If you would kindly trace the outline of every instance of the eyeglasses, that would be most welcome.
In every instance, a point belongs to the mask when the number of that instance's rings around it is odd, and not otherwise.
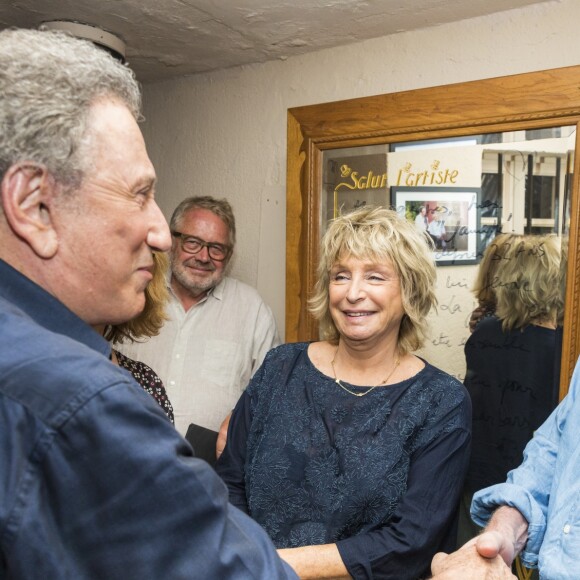
[[[204,242],[204,240],[175,231],[171,231],[172,236],[180,239],[181,247],[186,253],[193,254],[198,254],[205,246],[208,250],[209,257],[213,260],[218,261],[224,261],[230,255],[231,249],[230,247],[221,244]]]

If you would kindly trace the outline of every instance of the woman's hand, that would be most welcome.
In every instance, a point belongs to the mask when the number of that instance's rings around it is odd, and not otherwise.
[[[479,551],[475,541],[488,534],[484,534],[479,538],[475,539],[466,544],[459,550],[451,554],[437,553],[433,559],[431,567],[433,580],[517,580],[499,553],[499,546],[495,543],[497,539],[487,539],[483,541],[488,544],[489,554],[495,551],[496,555],[492,557],[484,557]]]
[[[292,567],[301,580],[314,580],[318,579],[333,580],[339,580],[352,579],[344,565],[336,544],[326,544],[324,545],[306,546],[297,548],[279,549],[278,554],[283,559]]]
[[[480,307],[475,308],[471,314],[469,322],[469,329],[471,333],[473,333],[477,325],[486,313],[487,313],[487,309],[483,306],[478,306]]]

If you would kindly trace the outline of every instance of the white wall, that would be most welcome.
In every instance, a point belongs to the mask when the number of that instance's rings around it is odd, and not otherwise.
[[[159,175],[158,199],[167,217],[182,198],[195,194],[209,194],[228,198],[233,205],[238,223],[238,245],[232,271],[234,276],[256,287],[274,311],[282,336],[284,331],[285,247],[286,112],[291,107],[580,64],[580,2],[576,0],[555,0],[548,3],[419,31],[399,34],[280,61],[216,72],[146,86],[144,92],[145,123],[143,127],[150,154]]]

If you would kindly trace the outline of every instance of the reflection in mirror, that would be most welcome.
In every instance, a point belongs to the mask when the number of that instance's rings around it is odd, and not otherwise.
[[[465,346],[466,372],[464,383],[471,397],[473,411],[472,452],[462,501],[458,543],[462,544],[479,532],[469,517],[469,508],[474,492],[505,481],[508,472],[520,464],[525,446],[558,403],[561,345],[561,329],[558,324],[563,306],[561,283],[561,239],[555,235],[524,235],[502,232],[487,246],[479,266],[475,287],[479,305],[471,319],[471,334]]]

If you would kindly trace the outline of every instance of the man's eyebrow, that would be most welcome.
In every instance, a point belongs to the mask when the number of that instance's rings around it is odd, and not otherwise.
[[[149,177],[144,177],[138,180],[135,184],[134,189],[139,190],[146,188],[154,191],[157,183],[157,179],[154,175]]]
[[[209,242],[195,235],[185,234],[183,234],[183,237],[189,239],[194,239],[212,246],[217,246],[222,248],[226,248],[228,244],[224,244],[219,242]]]

